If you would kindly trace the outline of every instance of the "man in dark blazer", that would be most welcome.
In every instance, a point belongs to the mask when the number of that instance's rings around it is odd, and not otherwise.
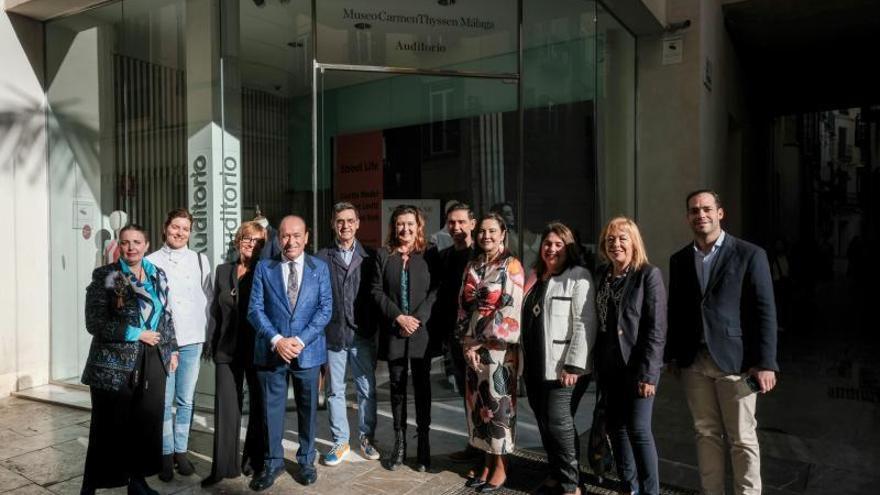
[[[459,394],[464,398],[466,364],[462,348],[456,335],[456,329],[458,321],[459,297],[463,281],[463,274],[474,253],[472,233],[476,225],[473,211],[468,204],[457,202],[448,207],[446,215],[446,230],[452,240],[453,245],[440,249],[435,245],[427,250],[425,257],[431,271],[431,279],[436,281],[437,288],[436,297],[427,326],[432,342],[439,344],[445,343],[449,356],[449,362],[453,379]],[[455,462],[469,462],[482,457],[485,453],[467,444],[464,450],[451,453],[448,457]],[[440,354],[438,349],[434,354]]]
[[[328,404],[331,434],[335,445],[323,458],[325,465],[334,466],[342,462],[350,451],[349,442],[350,435],[346,408],[346,370],[350,367],[358,402],[358,443],[362,457],[373,460],[379,459],[380,455],[373,442],[377,415],[375,378],[376,346],[375,342],[376,322],[375,306],[371,293],[371,285],[375,270],[375,251],[361,244],[356,237],[359,226],[359,215],[355,206],[347,201],[334,204],[334,213],[331,225],[335,234],[334,244],[319,251],[316,256],[329,265],[333,294],[333,315],[326,329],[329,375],[329,393]]]
[[[307,486],[318,480],[315,466],[315,423],[319,367],[328,360],[324,330],[332,315],[332,294],[328,265],[321,260],[303,253],[308,241],[308,232],[304,220],[297,216],[286,216],[278,227],[278,236],[282,250],[280,259],[260,260],[255,271],[248,314],[248,319],[256,331],[254,359],[265,403],[265,421],[268,434],[268,451],[263,472],[252,479],[250,487],[258,492],[269,487],[284,470],[282,441],[284,429],[284,419],[289,377],[293,383],[297,411],[299,448],[295,457],[300,466],[299,481]]]
[[[760,460],[755,413],[757,392],[766,393],[775,387],[778,368],[776,360],[777,326],[772,283],[767,255],[763,249],[724,232],[720,224],[724,214],[718,194],[710,190],[698,190],[687,196],[687,218],[695,239],[671,257],[666,358],[675,369],[680,369],[695,428],[698,458],[703,494],[724,494],[725,450],[730,449],[736,494],[761,494]]]

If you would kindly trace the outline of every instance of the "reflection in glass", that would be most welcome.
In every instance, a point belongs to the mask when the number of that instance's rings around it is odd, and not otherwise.
[[[333,202],[344,200],[354,203],[362,210],[360,237],[365,244],[379,246],[390,209],[404,201],[420,206],[426,213],[429,234],[438,231],[443,224],[443,205],[452,200],[468,202],[476,211],[486,211],[493,203],[514,200],[517,194],[516,169],[517,158],[516,83],[502,80],[454,77],[404,76],[356,72],[325,71],[319,81],[319,186],[321,219],[329,218]],[[326,228],[321,243],[330,241]]]

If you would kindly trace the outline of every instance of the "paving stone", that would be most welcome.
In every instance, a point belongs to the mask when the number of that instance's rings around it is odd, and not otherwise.
[[[0,493],[6,492],[26,485],[31,483],[28,479],[15,472],[12,471],[4,467],[0,466]]]
[[[87,442],[89,430],[79,425],[72,425],[30,436],[25,436],[18,432],[10,430],[5,430],[0,433],[0,460],[4,460],[19,456],[23,454],[40,450],[54,445],[72,440],[80,440]]]
[[[44,488],[57,495],[79,495],[82,484],[83,478],[81,475],[68,480],[48,485]],[[102,491],[102,494],[107,492]]]
[[[4,495],[52,495],[52,493],[41,486],[34,484],[29,484],[4,493]]]
[[[86,457],[80,453],[63,451],[53,447],[49,447],[2,461],[2,466],[40,485],[46,485],[70,479],[82,474]]]

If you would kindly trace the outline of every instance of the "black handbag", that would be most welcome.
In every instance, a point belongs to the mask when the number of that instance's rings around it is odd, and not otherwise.
[[[141,371],[139,366],[142,354],[140,342],[104,342],[94,343],[90,348],[86,366],[82,378],[82,382],[97,389],[108,391],[119,391],[125,386],[134,388],[139,384]]]
[[[601,480],[605,477],[605,473],[612,471],[614,464],[613,451],[610,439],[607,432],[606,423],[607,400],[606,395],[601,389],[601,387],[597,387],[597,401],[594,410],[588,446],[588,459],[590,467],[595,475]]]

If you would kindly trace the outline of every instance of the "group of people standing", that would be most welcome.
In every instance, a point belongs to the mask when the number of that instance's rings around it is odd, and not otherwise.
[[[608,428],[618,471],[625,493],[659,494],[658,458],[651,428],[653,402],[665,362],[681,373],[694,421],[701,478],[705,493],[723,493],[725,450],[729,443],[738,493],[761,493],[754,391],[767,392],[775,386],[776,321],[768,263],[764,251],[721,230],[723,211],[717,193],[702,189],[686,197],[687,217],[695,240],[671,258],[669,300],[659,268],[651,265],[636,222],[624,217],[613,218],[602,230],[598,251],[605,263],[593,274],[583,266],[580,245],[570,227],[554,221],[543,230],[537,261],[528,269],[510,252],[507,222],[495,212],[476,218],[469,205],[458,203],[447,209],[446,227],[453,244],[442,249],[427,245],[424,214],[416,206],[400,205],[391,213],[385,245],[377,251],[357,241],[360,219],[354,204],[337,203],[331,220],[336,242],[312,256],[305,252],[310,232],[301,216],[284,217],[276,230],[280,256],[260,260],[260,249],[271,240],[259,222],[244,222],[234,240],[239,259],[219,266],[212,281],[207,260],[186,247],[193,218],[184,210],[173,210],[165,224],[165,246],[149,256],[146,230],[133,224],[120,231],[121,261],[95,269],[86,302],[87,329],[94,337],[82,382],[91,386],[93,406],[89,447],[82,492],[128,484],[129,493],[156,493],[143,479],[158,472],[161,480],[194,472],[186,454],[199,356],[214,359],[216,385],[213,465],[205,486],[245,473],[254,491],[266,490],[285,471],[282,443],[288,383],[293,382],[298,425],[297,480],[306,486],[317,481],[315,437],[320,367],[328,367],[328,406],[333,447],[321,457],[324,465],[338,465],[350,454],[352,441],[346,411],[346,377],[350,372],[358,403],[357,449],[367,460],[381,458],[376,442],[376,359],[388,361],[394,443],[383,456],[386,469],[402,467],[407,457],[407,383],[412,375],[417,429],[416,470],[430,470],[431,360],[447,348],[464,402],[469,445],[449,458],[473,463],[465,484],[484,494],[499,490],[508,478],[507,456],[515,450],[518,388],[523,383],[548,457],[549,475],[538,490],[545,493],[581,494],[579,440],[573,417],[593,376],[606,400]],[[244,447],[239,446],[244,384],[248,384],[250,413]],[[172,423],[171,404],[178,410]]]

